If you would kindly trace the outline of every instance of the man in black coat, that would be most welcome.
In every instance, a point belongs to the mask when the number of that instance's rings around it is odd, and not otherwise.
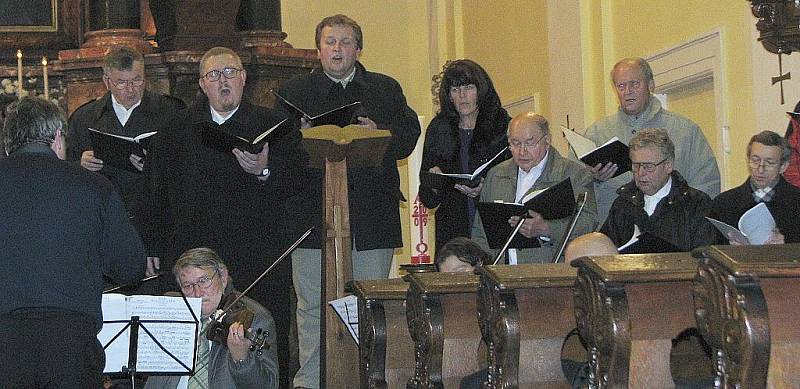
[[[391,131],[391,138],[380,167],[348,168],[350,224],[354,242],[353,255],[353,278],[358,279],[374,279],[388,276],[394,248],[402,246],[402,237],[399,204],[402,198],[397,161],[406,158],[413,150],[421,131],[416,113],[408,106],[400,85],[393,79],[385,75],[368,71],[357,61],[363,47],[361,27],[345,15],[335,15],[323,19],[316,27],[316,41],[321,67],[308,74],[291,79],[280,88],[279,95],[313,116],[352,102],[359,101],[363,109],[357,116],[357,124],[369,129],[382,129]],[[319,388],[319,360],[320,272],[322,236],[320,227],[293,255],[293,278],[298,300],[297,312],[301,368],[294,380],[294,386]],[[290,201],[290,213],[294,222],[294,231],[299,232],[311,226],[322,226],[322,205],[323,173],[322,169],[312,169],[309,191]],[[280,109],[293,116],[296,112],[286,104],[279,104]],[[301,119],[295,126],[310,127],[311,123]]]
[[[55,105],[43,99],[26,97],[11,107],[2,136],[9,157],[0,160],[0,293],[0,388],[29,387],[98,388],[106,358],[96,336],[102,325],[101,296],[104,276],[121,283],[134,281],[144,275],[145,255],[141,240],[129,221],[122,201],[108,180],[65,161],[66,147],[66,119]]]
[[[699,246],[716,243],[716,230],[705,218],[710,211],[712,202],[707,194],[691,187],[674,168],[674,146],[665,131],[660,129],[645,129],[637,132],[630,142],[630,155],[634,180],[617,189],[618,196],[613,203],[608,217],[600,231],[608,236],[618,247],[624,245],[636,235],[640,240],[649,242],[650,247],[642,247],[637,252],[672,251],[689,251]]]
[[[96,157],[89,134],[89,128],[121,136],[134,137],[148,132],[159,131],[166,129],[177,110],[184,107],[184,103],[175,98],[146,91],[145,86],[144,57],[139,52],[126,46],[114,46],[103,59],[103,80],[108,92],[100,98],[89,102],[76,109],[69,119],[70,135],[67,159],[71,161],[79,161],[82,166],[89,170],[99,172],[111,181],[121,194],[129,213],[133,217],[135,226],[139,229],[142,222],[139,207],[143,206],[145,190],[144,179],[142,173],[145,159],[135,154],[127,156],[131,165],[126,168],[111,165]],[[148,259],[147,275],[154,275],[158,267],[158,258],[151,252],[152,257]]]
[[[777,230],[772,231],[766,244],[800,243],[800,189],[787,182],[782,175],[789,165],[791,150],[786,139],[771,131],[763,131],[751,138],[747,148],[747,158],[750,177],[740,186],[724,192],[714,199],[710,217],[737,227],[739,220],[744,213],[759,203],[764,202],[775,220]],[[728,237],[719,236],[720,243],[729,243]],[[734,244],[748,243],[731,241]]]
[[[305,191],[308,157],[301,145],[301,134],[295,130],[264,145],[260,150],[221,149],[202,134],[219,133],[251,139],[285,118],[279,112],[241,101],[247,75],[238,55],[228,48],[216,47],[206,52],[201,60],[199,84],[204,94],[174,120],[174,127],[156,136],[151,145],[145,172],[152,193],[148,216],[150,223],[144,232],[145,239],[155,243],[161,257],[172,261],[185,250],[197,247],[209,247],[228,260],[231,279],[243,291],[283,252],[296,237],[288,234],[285,203],[288,197]],[[289,303],[290,279],[290,264],[286,261],[278,266],[247,295],[270,309],[276,319],[279,360],[283,376],[288,376],[289,352],[288,348],[290,307]],[[161,263],[170,267],[172,263]]]

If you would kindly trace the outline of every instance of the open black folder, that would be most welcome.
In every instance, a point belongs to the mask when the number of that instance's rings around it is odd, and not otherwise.
[[[658,253],[681,252],[681,250],[669,242],[657,236],[644,231],[634,239],[632,239],[624,245],[620,246],[618,250],[620,254],[633,254]]]
[[[498,163],[508,158],[507,147],[503,147],[496,155],[480,166],[472,174],[440,173],[436,173],[425,171],[420,171],[420,181],[422,186],[428,188],[442,190],[454,190],[455,184],[462,184],[473,188],[479,185],[480,179],[490,169]]]
[[[561,219],[571,216],[575,208],[575,198],[570,178],[569,177],[559,183],[548,188],[532,192],[525,196],[522,203],[488,202],[478,202],[478,210],[490,249],[500,249],[514,228],[507,222],[511,216],[525,216],[530,209],[542,215],[545,220]],[[530,239],[518,234],[508,248],[530,248],[539,247],[538,239]]]
[[[312,127],[327,125],[335,125],[339,127],[345,127],[348,125],[358,123],[357,116],[366,116],[363,112],[363,108],[360,102],[353,102],[337,107],[316,115],[312,115],[304,111],[300,107],[278,94],[275,90],[271,90],[271,93],[288,106],[295,110],[298,117],[303,117],[311,123]]]
[[[604,144],[600,146],[595,145],[592,141],[571,130],[566,128],[562,128],[565,137],[579,159],[591,168],[599,164],[605,165],[610,162],[616,164],[618,168],[613,177],[615,177],[631,170],[631,163],[629,155],[629,148],[617,138],[613,137]]]
[[[250,139],[240,136],[231,134],[224,131],[218,127],[210,124],[206,126],[201,127],[200,132],[201,140],[204,145],[222,152],[231,152],[234,148],[256,154],[262,150],[265,143],[278,139],[282,137],[292,130],[291,124],[289,126],[288,119],[284,118],[270,127]]]
[[[135,137],[128,137],[97,130],[92,128],[88,128],[88,132],[95,158],[102,160],[104,164],[136,173],[141,173],[131,163],[129,159],[131,154],[134,154],[141,157],[145,157],[145,151],[149,144],[150,138],[158,132],[149,132],[143,133]]]

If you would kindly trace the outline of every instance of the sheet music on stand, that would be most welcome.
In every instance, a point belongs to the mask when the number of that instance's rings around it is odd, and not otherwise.
[[[104,322],[103,327],[97,337],[104,348],[106,356],[106,363],[103,373],[163,375],[190,375],[194,370],[196,355],[195,347],[199,330],[199,320],[201,309],[201,299],[165,296],[103,294],[102,306]],[[132,344],[132,338],[137,338],[136,344]],[[131,356],[131,350],[136,354]]]
[[[349,331],[355,342],[359,345],[358,312],[358,308],[357,297],[354,295],[350,295],[334,300],[328,302],[334,309],[342,321]]]

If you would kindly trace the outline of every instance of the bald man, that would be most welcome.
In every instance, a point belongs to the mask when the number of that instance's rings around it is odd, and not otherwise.
[[[617,248],[608,236],[602,233],[597,232],[593,232],[576,237],[566,248],[564,256],[566,263],[571,263],[572,261],[581,257],[590,256],[613,255],[619,254]]]
[[[512,158],[492,168],[487,174],[480,197],[480,202],[520,202],[523,197],[531,191],[548,188],[570,177],[575,196],[587,191],[586,203],[573,233],[579,235],[593,231],[596,224],[596,206],[594,195],[593,181],[590,170],[583,164],[569,160],[561,156],[556,149],[551,146],[551,137],[548,121],[541,115],[531,112],[518,114],[510,123],[507,132]],[[553,244],[560,240],[568,228],[570,217],[545,221],[539,213],[530,211],[519,233],[527,239],[536,240],[539,247],[519,250],[513,249],[509,252],[509,263],[544,263],[550,261],[556,250]],[[473,238],[485,250],[491,252],[483,225],[478,211],[473,228]],[[518,222],[519,217],[511,217],[508,222],[513,226]]]

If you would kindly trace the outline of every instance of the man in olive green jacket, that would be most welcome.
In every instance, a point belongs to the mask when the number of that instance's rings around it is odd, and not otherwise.
[[[586,203],[571,238],[593,231],[597,222],[597,215],[592,176],[590,170],[583,164],[569,160],[561,156],[555,148],[551,147],[551,136],[547,120],[543,116],[530,112],[517,115],[509,124],[508,139],[513,158],[496,166],[489,171],[483,185],[480,197],[480,202],[519,202],[528,192],[551,187],[570,176],[575,196],[587,192]],[[549,263],[557,250],[556,246],[563,237],[568,227],[570,217],[560,219],[544,220],[540,214],[530,211],[519,232],[525,239],[536,239],[541,247],[515,250],[509,250],[508,263]],[[484,249],[496,255],[496,251],[489,248],[479,211],[472,228],[473,238]],[[510,217],[509,224],[516,225],[519,217]]]

